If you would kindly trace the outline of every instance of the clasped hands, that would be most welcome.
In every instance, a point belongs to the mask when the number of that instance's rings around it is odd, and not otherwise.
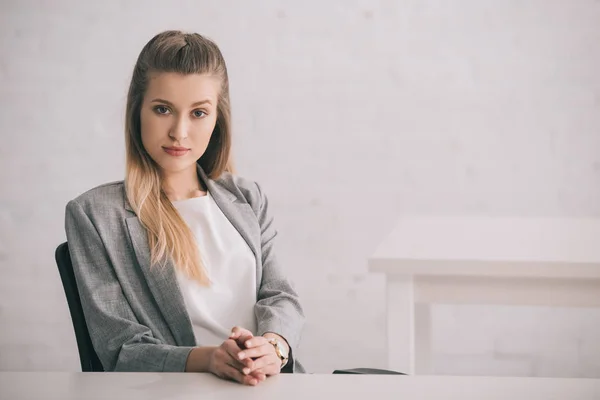
[[[247,385],[254,386],[265,380],[267,376],[275,375],[280,373],[282,360],[278,357],[273,345],[269,343],[267,337],[259,336],[255,336],[248,330],[237,326],[232,329],[230,337],[219,346],[214,349],[210,357],[209,368],[210,372],[224,379],[232,380]],[[274,337],[282,341],[282,338],[272,333],[266,333],[265,336]]]

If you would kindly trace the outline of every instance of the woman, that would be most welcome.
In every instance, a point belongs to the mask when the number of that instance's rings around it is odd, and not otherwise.
[[[292,353],[298,344],[304,318],[297,295],[283,275],[275,253],[274,240],[276,235],[266,196],[255,182],[233,175],[230,161],[231,131],[228,77],[225,62],[219,49],[213,42],[197,34],[167,31],[152,38],[142,50],[135,66],[128,94],[126,114],[126,180],[99,186],[70,201],[66,208],[66,233],[85,316],[95,350],[106,371],[176,371],[207,372],[248,385],[256,385],[267,377],[282,372],[304,372]]]

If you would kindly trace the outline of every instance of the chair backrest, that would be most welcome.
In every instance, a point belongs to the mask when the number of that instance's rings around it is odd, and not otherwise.
[[[81,368],[83,372],[99,372],[104,371],[103,367],[93,347],[85,319],[74,274],[67,241],[58,246],[55,253],[55,257],[69,309],[75,333],[80,360]]]

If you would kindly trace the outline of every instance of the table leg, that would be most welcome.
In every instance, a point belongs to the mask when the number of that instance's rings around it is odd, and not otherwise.
[[[387,303],[387,340],[388,362],[389,369],[413,375],[415,374],[415,349],[414,330],[415,326],[414,311],[414,285],[412,276],[388,276],[386,288]]]
[[[414,308],[415,327],[414,331],[415,339],[415,373],[419,375],[428,375],[432,374],[431,359],[432,352],[431,349],[432,344],[431,333],[431,305],[424,303],[416,303]]]

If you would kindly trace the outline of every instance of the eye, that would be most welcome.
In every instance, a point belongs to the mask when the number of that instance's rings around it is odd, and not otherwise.
[[[164,115],[168,114],[169,110],[167,107],[159,105],[159,106],[154,107],[155,112],[156,112],[159,114]]]
[[[205,111],[201,110],[194,110],[192,114],[197,118],[202,118],[207,115]]]

